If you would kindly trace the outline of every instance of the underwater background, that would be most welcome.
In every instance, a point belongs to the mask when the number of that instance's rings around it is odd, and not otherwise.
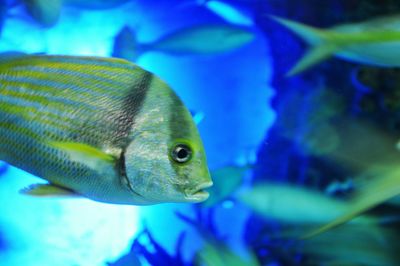
[[[9,266],[30,265],[75,266],[107,265],[124,266],[149,265],[269,265],[400,265],[399,200],[395,197],[400,193],[398,172],[400,123],[400,71],[400,37],[390,30],[379,36],[391,35],[390,42],[397,41],[399,51],[383,45],[379,59],[389,57],[398,62],[384,65],[357,53],[366,47],[348,45],[357,56],[339,55],[345,60],[326,54],[294,75],[286,75],[316,41],[300,38],[272,15],[320,28],[366,21],[374,17],[387,17],[400,12],[400,1],[351,0],[307,1],[279,0],[181,0],[88,0],[1,0],[0,5],[0,51],[6,53],[68,55],[113,56],[125,58],[152,72],[168,83],[191,111],[196,121],[206,150],[208,163],[214,183],[207,201],[198,204],[172,203],[147,206],[114,205],[92,201],[88,199],[34,198],[18,193],[20,189],[38,181],[36,177],[4,163],[0,163],[0,265]],[[313,231],[343,215],[349,214],[348,219],[368,210],[365,214],[345,224],[311,236]],[[400,18],[394,17],[374,26],[371,35],[363,35],[370,43],[377,29],[400,24]],[[156,40],[169,40],[165,46]],[[361,27],[363,34],[371,29]],[[353,34],[360,33],[351,26]],[[221,32],[213,32],[220,26]]]

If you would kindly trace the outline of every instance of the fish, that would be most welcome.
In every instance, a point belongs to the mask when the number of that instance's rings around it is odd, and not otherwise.
[[[225,2],[219,1],[208,1],[204,4],[208,9],[228,23],[236,25],[249,26],[249,27],[254,26],[254,22],[251,16],[251,14],[249,14],[244,11]]]
[[[114,42],[112,56],[126,59],[130,61],[135,61],[141,54],[152,51],[164,53],[176,56],[197,55],[210,55],[231,52],[249,43],[255,38],[255,34],[250,28],[223,24],[202,24],[177,30],[173,32],[169,33],[154,41],[145,43],[138,43],[135,36],[135,32],[128,26],[124,26],[116,36]]]
[[[287,224],[321,224],[326,223],[350,210],[350,208],[346,201],[333,198],[316,191],[302,187],[285,184],[263,182],[253,186],[252,188],[239,194],[238,198],[241,202],[250,207],[254,212],[267,219],[274,219]],[[358,217],[356,222],[362,224],[375,224],[380,223],[376,217],[368,216]]]
[[[294,246],[306,259],[308,265],[366,265],[373,266],[378,265],[393,266],[397,265],[400,258],[398,253],[399,247],[399,237],[395,229],[391,229],[373,225],[347,224],[339,228],[313,238],[300,241],[294,241]],[[300,226],[300,228],[291,229],[283,228],[283,234],[286,234],[285,238],[291,240],[296,239],[296,231],[302,230],[306,230]],[[294,231],[290,234],[287,234],[287,231]]]
[[[195,260],[195,265],[216,266],[223,266],[227,265],[234,266],[260,266],[260,265],[255,254],[248,250],[247,246],[246,248],[247,258],[243,258],[240,256],[225,243],[212,239],[206,241],[202,249],[196,253]]]
[[[100,0],[63,0],[64,5],[67,6],[71,6],[83,9],[100,10],[114,8],[129,2],[132,0],[106,0],[108,1]]]
[[[351,186],[354,191],[347,202],[348,206],[347,211],[334,217],[323,225],[307,233],[303,238],[310,238],[326,232],[338,226],[348,222],[370,210],[371,209],[384,203],[391,204],[396,204],[400,196],[400,160],[397,146],[398,142],[398,136],[391,134],[375,125],[360,119],[343,119],[340,121],[336,121],[341,133],[346,138],[341,138],[341,143],[339,147],[330,153],[325,155],[325,158],[330,160],[335,163],[347,167],[356,173],[351,180]]]
[[[298,22],[275,16],[269,17],[296,34],[312,47],[306,54],[287,74],[287,76],[292,76],[300,73],[328,58],[333,55],[348,61],[382,67],[400,67],[400,15],[393,15],[374,18],[370,20],[357,23],[342,24],[326,29],[315,28]]]
[[[61,196],[70,197],[81,196],[97,201],[116,204],[145,205],[167,202],[200,202],[206,200],[209,194],[204,190],[212,185],[203,144],[198,131],[188,109],[172,89],[158,77],[134,64],[122,59],[95,57],[51,55],[19,55],[14,57],[8,56],[0,60],[0,78],[2,82],[0,86],[0,159],[16,167],[48,181],[44,184],[34,184],[22,190],[24,194],[42,197]]]
[[[227,2],[214,0],[203,0],[199,1],[186,2],[182,4],[177,8],[181,9],[192,6],[197,6],[202,7],[207,9],[222,19],[226,22],[231,24],[245,26],[250,26],[248,27],[254,26],[254,20],[251,14],[242,8],[237,5],[228,4]]]
[[[399,166],[383,168],[382,166],[372,170],[370,170],[376,172],[375,177],[370,180],[364,180],[363,185],[353,196],[351,200],[348,203],[348,207],[346,211],[337,215],[327,223],[309,232],[303,236],[304,239],[311,238],[324,233],[338,226],[346,223],[358,217],[371,209],[400,195],[400,168]]]
[[[25,5],[27,12],[37,23],[44,27],[51,27],[55,25],[59,20],[63,2],[63,0],[23,0],[23,4]]]

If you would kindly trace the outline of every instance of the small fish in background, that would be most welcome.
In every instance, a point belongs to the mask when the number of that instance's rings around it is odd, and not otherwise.
[[[306,42],[312,46],[311,50],[288,72],[287,76],[292,76],[302,72],[333,55],[354,62],[372,65],[382,67],[400,67],[400,16],[398,15],[384,17],[376,18],[364,22],[338,25],[328,29],[321,29],[312,27],[304,24],[279,17],[273,16],[269,16],[274,20],[286,27],[298,35]]]
[[[238,190],[243,183],[244,177],[247,171],[248,171],[253,167],[250,165],[245,165],[241,166],[237,165],[231,165],[223,167],[211,171],[211,175],[213,182],[213,187],[209,189],[210,197],[201,205],[207,208],[210,208],[222,202],[232,196],[236,190]]]
[[[347,202],[348,207],[346,211],[330,220],[327,224],[308,233],[305,237],[311,237],[325,232],[335,227],[352,220],[371,209],[384,203],[392,204],[396,204],[400,196],[400,170],[399,166],[400,162],[399,151],[397,148],[398,138],[389,134],[377,126],[372,125],[364,121],[360,121],[352,119],[344,119],[337,124],[340,126],[340,132],[346,138],[341,138],[341,143],[336,150],[326,155],[326,158],[339,164],[347,166],[358,174],[352,180],[353,193],[350,194],[351,198]]]
[[[283,223],[292,224],[323,224],[349,211],[350,207],[348,202],[330,197],[316,191],[301,187],[285,184],[260,183],[245,191],[238,195],[239,200],[249,207],[255,212],[267,219],[275,219]],[[375,224],[379,223],[379,219],[375,217],[364,216],[359,218],[355,222],[363,224]]]
[[[12,165],[50,182],[46,184],[36,184],[23,190],[25,194],[40,196],[83,196],[95,200],[109,203],[143,205],[167,202],[201,202],[208,198],[208,193],[204,189],[212,185],[200,136],[188,110],[171,88],[157,77],[133,64],[121,59],[109,58],[62,56],[19,55],[0,58],[0,75],[2,82],[0,93],[0,159]]]
[[[131,1],[133,0],[63,0],[64,5],[67,6],[71,6],[83,9],[96,10],[110,9],[113,8],[118,7]]]
[[[257,259],[255,255],[249,251],[247,251],[248,255],[248,258],[243,258],[234,251],[229,248],[226,244],[222,242],[212,241],[208,240],[205,244],[203,248],[198,252],[197,252],[195,260],[197,265],[212,266],[227,266],[225,265],[234,266],[260,266]]]
[[[113,49],[112,56],[126,59],[130,61],[134,61],[142,54],[148,52],[160,52],[177,56],[194,55],[211,55],[231,52],[251,42],[255,37],[253,32],[250,28],[221,24],[203,24],[177,30],[167,34],[155,41],[147,43],[138,43],[136,39],[135,32],[127,26],[122,28],[115,38]]]
[[[248,27],[254,26],[254,22],[252,17],[250,13],[245,11],[225,2],[221,1],[216,1],[210,0],[212,1],[206,1],[204,5],[204,6],[227,22],[235,25],[250,26]]]
[[[386,169],[379,167],[375,169],[376,173],[374,178],[363,182],[363,186],[358,189],[354,194],[352,198],[348,203],[348,209],[343,213],[337,216],[328,223],[312,231],[304,236],[304,238],[310,238],[323,233],[358,217],[369,210],[400,195],[400,167],[396,166],[393,166]]]
[[[188,7],[195,6],[203,7],[209,10],[216,15],[225,21],[231,24],[245,26],[250,26],[248,27],[254,26],[254,21],[251,14],[241,6],[240,7],[224,1],[210,0],[196,0],[198,1],[186,2],[177,7],[183,9]]]
[[[27,13],[38,23],[44,27],[52,27],[58,22],[62,8],[63,0],[23,0],[23,4],[25,5]]]
[[[372,225],[348,224],[341,227],[310,239],[302,240],[295,240],[300,233],[311,229],[311,226],[303,225],[292,227],[284,227],[279,231],[273,234],[277,235],[272,237],[278,242],[286,239],[291,242],[290,248],[298,251],[304,258],[305,265],[338,265],[397,266],[400,258],[398,251],[400,247],[399,237],[395,230]]]

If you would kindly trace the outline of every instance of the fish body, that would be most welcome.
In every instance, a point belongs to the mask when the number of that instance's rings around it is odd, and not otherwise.
[[[251,42],[254,38],[254,33],[247,28],[229,25],[223,25],[219,24],[211,25],[199,25],[175,31],[166,35],[155,41],[148,43],[136,43],[135,33],[129,27],[124,27],[118,34],[115,39],[114,45],[113,56],[120,57],[133,61],[142,53],[150,51],[155,51],[179,56],[188,55],[208,55],[229,52],[239,48]]]
[[[207,167],[204,149],[196,127],[189,112],[177,95],[159,78],[135,65],[124,60],[110,58],[32,55],[19,55],[14,57],[8,56],[0,60],[0,159],[12,165],[49,181],[48,185],[36,185],[23,191],[29,194],[39,195],[56,194],[60,195],[77,194],[102,202],[143,205],[164,202],[196,202],[205,200],[209,195],[201,190],[212,184]]]
[[[304,188],[278,184],[266,183],[262,183],[255,186],[248,191],[244,192],[239,195],[239,199],[260,215],[266,218],[270,218],[291,224],[318,224],[325,223],[349,211],[350,207],[345,201],[341,201],[324,195],[324,194]],[[358,223],[374,224],[378,221],[370,217],[360,217]]]
[[[393,16],[377,18],[364,22],[339,25],[328,29],[320,29],[305,25],[297,22],[274,16],[272,18],[298,35],[313,48],[288,72],[288,75],[295,75],[324,60],[333,55],[349,61],[384,67],[400,67],[400,15]]]

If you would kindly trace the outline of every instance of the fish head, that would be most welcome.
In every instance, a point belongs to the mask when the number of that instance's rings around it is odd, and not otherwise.
[[[130,188],[134,193],[139,195],[151,204],[165,202],[201,202],[207,199],[209,195],[204,189],[211,186],[212,182],[207,164],[205,152],[198,130],[189,111],[178,97],[167,85],[155,77],[147,94],[146,99],[140,112],[135,119],[135,126],[132,132],[132,139],[125,152],[125,159],[126,175]]]

